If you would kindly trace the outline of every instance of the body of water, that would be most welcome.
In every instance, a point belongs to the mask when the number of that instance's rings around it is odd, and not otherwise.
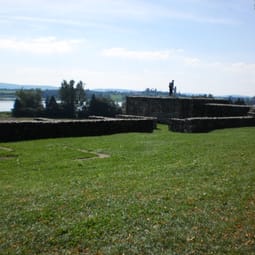
[[[0,112],[10,112],[12,109],[14,104],[14,100],[0,100]]]
[[[14,100],[0,100],[0,112],[11,112],[11,111],[13,108],[14,104]],[[117,103],[120,107],[122,106],[122,102],[117,102]],[[57,100],[58,104],[59,103],[61,102]]]

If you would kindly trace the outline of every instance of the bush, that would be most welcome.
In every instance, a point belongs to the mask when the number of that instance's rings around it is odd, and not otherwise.
[[[43,109],[42,98],[42,94],[41,90],[37,89],[32,89],[26,90],[22,89],[16,92],[16,99],[14,103],[14,107],[12,111],[12,115],[16,117],[32,117],[39,116],[43,115],[44,107]]]
[[[117,114],[119,114],[121,113],[121,109],[118,105],[114,103],[114,101],[108,98],[100,97],[102,98],[96,98],[95,95],[93,95],[88,109],[89,115],[93,115],[109,117],[113,117]]]

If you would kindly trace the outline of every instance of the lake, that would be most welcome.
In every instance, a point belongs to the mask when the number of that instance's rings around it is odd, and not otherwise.
[[[0,112],[10,112],[13,107],[14,103],[14,100],[0,100]]]
[[[14,100],[0,100],[0,112],[11,112],[11,111],[13,108],[14,104]],[[117,103],[120,107],[122,106],[122,102],[117,102]],[[59,99],[58,101],[57,99],[57,103],[60,103]]]

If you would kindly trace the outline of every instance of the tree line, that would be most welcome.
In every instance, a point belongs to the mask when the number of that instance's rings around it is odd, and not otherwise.
[[[74,80],[70,80],[68,83],[65,79],[61,84],[61,86],[58,92],[60,102],[58,102],[54,96],[47,97],[44,105],[42,98],[42,91],[39,89],[32,89],[26,90],[22,89],[16,92],[16,97],[13,109],[11,114],[15,117],[38,117],[61,118],[85,118],[91,115],[97,115],[101,116],[112,117],[117,114],[121,113],[121,109],[112,99],[104,97],[96,97],[94,94],[89,101],[86,97],[85,90],[85,85],[81,80],[76,84]]]

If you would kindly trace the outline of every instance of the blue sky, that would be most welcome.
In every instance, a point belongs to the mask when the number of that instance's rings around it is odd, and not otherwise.
[[[220,95],[233,94],[255,96],[255,0],[122,0],[0,0],[0,54],[1,58],[0,67],[0,82],[27,84],[52,85],[59,86],[63,79],[82,80],[88,89],[103,88],[117,88],[143,90],[149,88],[167,91],[169,81],[174,80],[178,91],[182,92],[201,93]]]

